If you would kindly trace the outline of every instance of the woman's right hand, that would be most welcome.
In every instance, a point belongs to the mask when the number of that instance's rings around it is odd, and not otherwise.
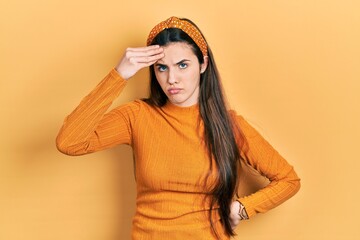
[[[152,46],[133,48],[127,48],[122,58],[119,63],[115,68],[123,79],[127,80],[133,76],[141,69],[149,66],[153,64],[160,59],[164,57],[163,48],[158,45],[150,45]]]

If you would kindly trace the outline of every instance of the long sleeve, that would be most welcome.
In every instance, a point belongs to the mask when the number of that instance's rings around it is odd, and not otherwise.
[[[293,168],[267,141],[251,126],[241,117],[239,115],[238,122],[241,130],[244,136],[246,141],[241,152],[242,156],[246,162],[259,172],[262,175],[268,178],[270,182],[266,187],[248,196],[242,197],[238,199],[244,206],[250,218],[258,213],[263,213],[279,205],[294,195],[300,189],[300,180]]]
[[[70,115],[66,117],[56,139],[56,145],[59,151],[68,155],[81,155],[105,149],[118,144],[131,144],[131,122],[133,121],[138,110],[138,105],[134,102],[114,109],[108,113],[105,113],[126,85],[126,81],[122,79],[115,69],[112,69],[108,75],[87,95]]]

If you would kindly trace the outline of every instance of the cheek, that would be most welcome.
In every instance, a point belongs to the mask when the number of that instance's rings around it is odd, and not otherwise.
[[[166,84],[166,80],[164,74],[159,74],[155,73],[156,79],[159,84],[164,91],[164,88]]]
[[[161,83],[161,75],[157,72],[155,70],[155,75],[156,79],[159,83],[160,85]]]
[[[192,86],[194,86],[199,85],[200,79],[200,75],[199,71],[191,71],[193,72],[189,72],[185,77],[184,75],[184,79],[187,79],[187,84],[188,84]]]

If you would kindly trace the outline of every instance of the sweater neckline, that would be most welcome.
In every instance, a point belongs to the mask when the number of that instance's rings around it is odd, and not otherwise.
[[[167,103],[163,106],[163,110],[172,112],[176,114],[187,114],[198,113],[199,109],[199,107],[198,103],[195,104],[191,106],[185,107],[178,106],[174,104],[169,101],[167,101]]]

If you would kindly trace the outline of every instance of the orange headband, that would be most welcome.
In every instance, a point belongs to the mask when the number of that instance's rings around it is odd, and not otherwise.
[[[189,22],[185,20],[182,20],[176,17],[170,17],[170,18],[156,25],[151,31],[148,37],[147,41],[147,45],[149,46],[153,40],[159,33],[165,29],[170,28],[176,28],[180,29],[186,33],[197,45],[200,49],[203,55],[203,56],[207,56],[207,45],[205,40],[202,35],[199,31],[194,25]]]

